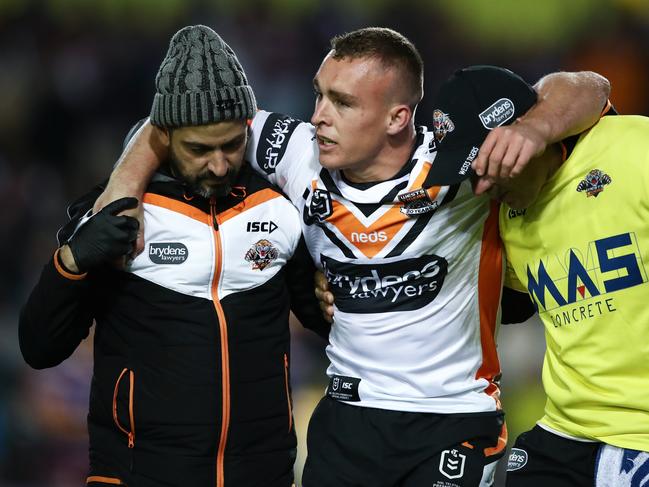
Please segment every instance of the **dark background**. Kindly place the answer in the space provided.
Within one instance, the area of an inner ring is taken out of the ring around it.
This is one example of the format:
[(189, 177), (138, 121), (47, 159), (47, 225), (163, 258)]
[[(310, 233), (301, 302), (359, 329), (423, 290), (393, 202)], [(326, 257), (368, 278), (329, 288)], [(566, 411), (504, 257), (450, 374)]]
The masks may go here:
[[(552, 71), (590, 69), (607, 76), (613, 84), (612, 101), (621, 113), (649, 114), (649, 2), (645, 0), (445, 0), (360, 1), (274, 0), (266, 2), (250, 0), (193, 1), (183, 0), (0, 0), (0, 214), (2, 270), (0, 277), (0, 486), (66, 487), (83, 485), (87, 464), (85, 420), (92, 358), (90, 339), (68, 361), (54, 369), (38, 372), (29, 370), (23, 363), (17, 345), (17, 319), (20, 307), (56, 245), (55, 232), (65, 220), (66, 203), (108, 175), (120, 152), (122, 140), (132, 124), (149, 113), (154, 89), (153, 79), (173, 34), (184, 25), (202, 23), (214, 28), (237, 52), (257, 96), (260, 107), (308, 119), (313, 105), (311, 79), (327, 50), (330, 36), (369, 25), (394, 27), (418, 45), (426, 64), (425, 98), (417, 113), (418, 124), (430, 125), (432, 108), (428, 103), (439, 84), (456, 69), (471, 64), (498, 64), (514, 70), (531, 82)], [(539, 383), (544, 334), (537, 322), (501, 330), (499, 341), (504, 373), (504, 399), (511, 437), (532, 425), (541, 416), (544, 399)], [(298, 431), (302, 439), (310, 412), (324, 390), (325, 362), (320, 342), (295, 327), (292, 371)], [(299, 478), (304, 453), (301, 449), (297, 469)]]

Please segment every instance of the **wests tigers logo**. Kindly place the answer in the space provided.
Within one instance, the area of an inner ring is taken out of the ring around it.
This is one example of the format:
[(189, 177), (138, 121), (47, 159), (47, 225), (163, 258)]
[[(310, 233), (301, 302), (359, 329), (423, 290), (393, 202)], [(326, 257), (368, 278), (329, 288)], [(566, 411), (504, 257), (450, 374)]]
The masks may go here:
[(253, 270), (263, 270), (280, 256), (278, 251), (269, 240), (262, 239), (257, 242), (246, 252), (245, 259), (246, 261), (251, 262)]
[(577, 192), (581, 192), (585, 191), (588, 197), (596, 197), (604, 190), (604, 186), (609, 184), (613, 181), (609, 175), (598, 169), (592, 169), (579, 184), (577, 188)]
[(448, 114), (445, 113), (438, 109), (435, 109), (433, 113), (433, 130), (435, 138), (439, 143), (446, 137), (447, 133), (454, 132), (455, 126)]

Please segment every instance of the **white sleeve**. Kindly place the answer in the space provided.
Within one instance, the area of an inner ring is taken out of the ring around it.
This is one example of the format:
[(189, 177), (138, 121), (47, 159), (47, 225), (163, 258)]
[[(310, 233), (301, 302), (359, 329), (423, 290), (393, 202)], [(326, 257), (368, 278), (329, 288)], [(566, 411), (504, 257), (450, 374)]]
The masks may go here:
[(297, 201), (301, 198), (306, 186), (319, 169), (317, 145), (315, 138), (315, 129), (312, 125), (282, 114), (259, 111), (252, 122), (250, 139), (247, 146), (246, 159), (251, 165), (255, 171), (274, 184), (287, 194), (292, 201)]

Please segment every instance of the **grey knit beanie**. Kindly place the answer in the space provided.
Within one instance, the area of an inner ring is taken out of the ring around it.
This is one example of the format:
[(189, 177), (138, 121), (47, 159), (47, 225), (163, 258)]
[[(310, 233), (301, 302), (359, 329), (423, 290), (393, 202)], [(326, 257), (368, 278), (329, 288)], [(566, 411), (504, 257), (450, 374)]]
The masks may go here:
[(150, 117), (152, 124), (161, 127), (174, 127), (204, 125), (229, 120), (252, 119), (256, 111), (256, 103), (254, 95), (242, 67), (233, 51), (213, 29), (202, 25), (184, 27), (172, 37), (167, 54), (160, 67), (155, 80), (156, 90)]

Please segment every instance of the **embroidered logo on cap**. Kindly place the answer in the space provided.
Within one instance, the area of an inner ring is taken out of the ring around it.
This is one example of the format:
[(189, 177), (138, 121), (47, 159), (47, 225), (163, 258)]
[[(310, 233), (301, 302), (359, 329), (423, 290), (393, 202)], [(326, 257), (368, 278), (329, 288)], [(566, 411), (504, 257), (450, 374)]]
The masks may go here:
[(513, 117), (515, 111), (513, 102), (509, 99), (505, 98), (501, 98), (491, 105), (478, 115), (482, 124), (486, 129), (491, 130), (502, 125)]
[(454, 131), (455, 125), (448, 114), (445, 113), (438, 109), (435, 109), (433, 113), (433, 132), (438, 143), (440, 142), (445, 138), (447, 134)]

